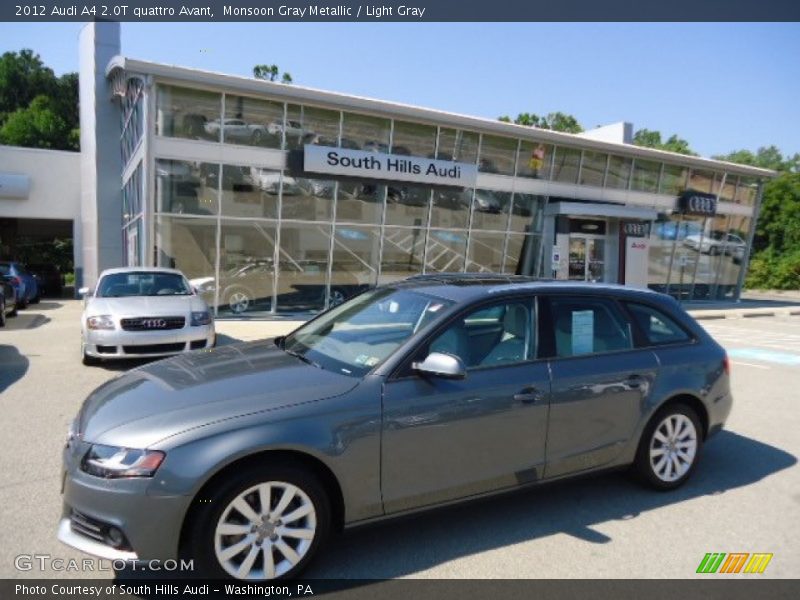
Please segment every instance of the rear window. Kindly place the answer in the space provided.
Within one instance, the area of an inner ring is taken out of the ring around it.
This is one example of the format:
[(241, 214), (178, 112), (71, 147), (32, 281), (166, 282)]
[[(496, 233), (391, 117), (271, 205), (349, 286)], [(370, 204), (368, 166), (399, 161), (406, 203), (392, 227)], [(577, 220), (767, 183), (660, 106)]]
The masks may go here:
[(650, 344), (658, 345), (685, 342), (691, 340), (691, 336), (671, 318), (659, 310), (649, 306), (627, 302), (627, 307), (633, 316), (636, 322)]
[(557, 357), (565, 357), (627, 350), (633, 347), (630, 327), (628, 322), (614, 303), (601, 298), (563, 297), (555, 296), (550, 299), (554, 328)]

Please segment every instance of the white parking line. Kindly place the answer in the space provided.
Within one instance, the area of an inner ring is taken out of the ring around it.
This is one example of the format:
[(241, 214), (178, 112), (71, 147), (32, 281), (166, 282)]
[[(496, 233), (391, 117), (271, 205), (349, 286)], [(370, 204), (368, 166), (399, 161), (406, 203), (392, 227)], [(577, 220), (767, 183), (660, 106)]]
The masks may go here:
[(769, 370), (772, 368), (771, 367), (764, 365), (744, 362), (738, 361), (731, 361), (733, 365), (742, 366), (748, 366), (763, 369)]

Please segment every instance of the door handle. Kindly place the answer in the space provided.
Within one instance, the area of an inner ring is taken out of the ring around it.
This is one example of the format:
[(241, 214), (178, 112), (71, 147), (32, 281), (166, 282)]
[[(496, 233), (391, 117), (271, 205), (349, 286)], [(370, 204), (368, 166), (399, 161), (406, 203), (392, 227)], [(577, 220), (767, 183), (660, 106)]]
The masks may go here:
[(529, 387), (531, 388), (526, 388), (515, 394), (514, 393), (513, 399), (518, 402), (525, 404), (529, 404), (534, 403), (540, 400), (541, 396), (536, 388)]
[(629, 387), (634, 388), (638, 388), (642, 386), (646, 381), (644, 377), (635, 373), (634, 375), (629, 376), (626, 382)]

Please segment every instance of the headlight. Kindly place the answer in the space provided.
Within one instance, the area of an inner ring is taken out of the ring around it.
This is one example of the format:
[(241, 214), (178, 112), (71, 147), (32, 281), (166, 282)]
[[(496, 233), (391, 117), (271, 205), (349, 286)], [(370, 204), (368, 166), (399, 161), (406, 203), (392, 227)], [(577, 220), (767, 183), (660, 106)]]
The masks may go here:
[(111, 330), (116, 329), (112, 318), (110, 315), (101, 315), (97, 316), (87, 317), (87, 328), (94, 330)]
[(201, 311), (197, 312), (191, 312), (191, 326), (201, 326), (210, 324), (211, 320), (211, 316), (209, 311)]
[(81, 470), (93, 476), (106, 478), (152, 477), (165, 457), (165, 453), (158, 451), (121, 448), (102, 445), (93, 445), (84, 457), (81, 463)]

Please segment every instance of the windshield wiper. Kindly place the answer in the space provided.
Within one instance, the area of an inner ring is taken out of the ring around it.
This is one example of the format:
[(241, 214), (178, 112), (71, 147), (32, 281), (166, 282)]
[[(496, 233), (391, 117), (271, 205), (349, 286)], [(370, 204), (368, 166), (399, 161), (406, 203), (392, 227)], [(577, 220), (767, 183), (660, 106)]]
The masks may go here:
[(290, 350), (284, 348), (284, 351), (288, 354), (299, 359), (304, 362), (308, 364), (324, 370), (322, 366), (304, 355), (296, 351)]

